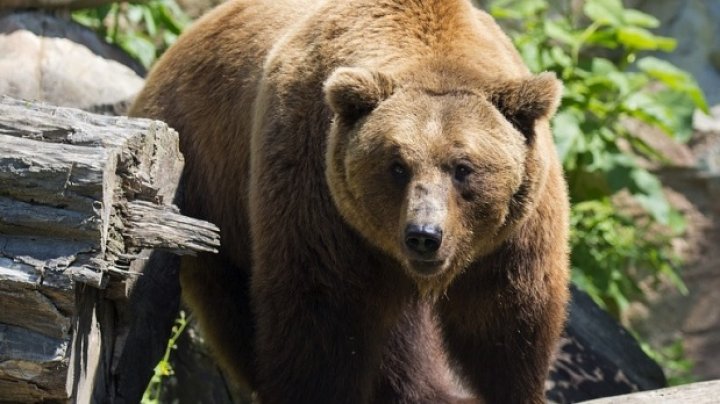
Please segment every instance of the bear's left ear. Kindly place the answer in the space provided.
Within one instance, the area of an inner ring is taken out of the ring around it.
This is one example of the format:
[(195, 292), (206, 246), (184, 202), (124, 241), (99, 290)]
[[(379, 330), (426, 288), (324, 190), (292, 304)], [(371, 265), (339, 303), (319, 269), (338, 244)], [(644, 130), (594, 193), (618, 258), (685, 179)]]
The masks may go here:
[(385, 74), (363, 68), (340, 67), (333, 72), (324, 84), (324, 90), (326, 101), (332, 111), (348, 123), (353, 123), (370, 112), (382, 101), (392, 95), (395, 86), (393, 80)]
[(546, 72), (526, 79), (509, 81), (492, 86), (490, 90), (490, 100), (496, 107), (519, 131), (525, 135), (529, 142), (534, 141), (534, 125), (537, 120), (543, 118), (550, 118), (555, 112), (560, 102), (562, 94), (562, 84), (556, 77), (554, 73)]

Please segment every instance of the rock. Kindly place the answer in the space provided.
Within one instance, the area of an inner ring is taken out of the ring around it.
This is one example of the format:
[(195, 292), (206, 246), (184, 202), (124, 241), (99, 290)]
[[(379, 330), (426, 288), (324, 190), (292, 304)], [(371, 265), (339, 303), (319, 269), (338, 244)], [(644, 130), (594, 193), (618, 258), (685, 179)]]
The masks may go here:
[(720, 136), (720, 105), (717, 105), (710, 109), (710, 113), (709, 115), (697, 110), (693, 118), (693, 126), (696, 131), (703, 132), (712, 132), (716, 134), (716, 136)]
[[(693, 147), (697, 160), (697, 168), (710, 182), (710, 191), (718, 191), (718, 188), (713, 188), (720, 182), (720, 104), (710, 110), (710, 115), (706, 115), (701, 112), (696, 112), (694, 119), (694, 126), (697, 132), (693, 140)], [(714, 193), (715, 197), (720, 197), (720, 193)]]
[(557, 403), (568, 403), (661, 388), (667, 385), (662, 369), (644, 353), (635, 339), (617, 322), (593, 302), (588, 295), (573, 286), (571, 304), (568, 322), (557, 356), (546, 385), (548, 399)]
[(0, 10), (5, 9), (47, 9), (62, 8), (75, 9), (95, 7), (115, 2), (117, 0), (0, 0)]
[(718, 65), (718, 56), (720, 54), (720, 3), (716, 0), (694, 0), (686, 1), (664, 0), (629, 0), (624, 2), (627, 7), (635, 8), (655, 16), (660, 20), (661, 26), (655, 31), (659, 34), (672, 37), (678, 40), (678, 48), (673, 53), (660, 53), (656, 55), (691, 73), (696, 79), (705, 92), (710, 105), (720, 103), (720, 65)]
[(0, 16), (0, 94), (30, 100), (45, 101), (59, 106), (74, 107), (97, 112), (122, 113), (136, 93), (142, 88), (144, 69), (121, 50), (106, 43), (93, 32), (78, 24), (50, 15), (39, 12), (21, 12)]
[(701, 383), (694, 383), (648, 392), (630, 394), (619, 397), (615, 397), (590, 401), (584, 404), (713, 404), (717, 403), (717, 398), (720, 393), (720, 381), (710, 381)]

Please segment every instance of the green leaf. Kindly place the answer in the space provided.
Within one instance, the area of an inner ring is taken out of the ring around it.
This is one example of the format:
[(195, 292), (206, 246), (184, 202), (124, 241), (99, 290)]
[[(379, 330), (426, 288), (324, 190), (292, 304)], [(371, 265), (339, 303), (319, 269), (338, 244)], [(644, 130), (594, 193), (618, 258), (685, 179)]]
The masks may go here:
[(138, 59), (145, 67), (149, 67), (155, 59), (156, 56), (154, 44), (147, 38), (137, 35), (130, 35), (122, 38), (120, 41), (120, 46), (130, 54)]
[(173, 7), (160, 6), (156, 13), (158, 21), (167, 29), (176, 35), (179, 35), (188, 23), (187, 18), (182, 12), (182, 11)]
[(617, 38), (622, 44), (628, 48), (638, 50), (660, 50), (668, 52), (673, 51), (677, 44), (675, 39), (657, 36), (643, 28), (631, 27), (621, 27), (618, 29)]
[[(572, 82), (565, 82), (565, 90), (563, 96), (563, 100), (569, 100), (573, 102), (573, 103), (585, 105), (587, 102), (587, 96), (590, 92), (590, 91), (585, 81), (576, 81)], [(569, 105), (568, 102), (564, 104)]]
[(609, 60), (604, 58), (596, 57), (592, 59), (592, 65), (591, 70), (593, 74), (601, 76), (616, 72), (618, 71), (617, 67)]
[(529, 43), (519, 47), (518, 49), (523, 59), (526, 63), (531, 71), (536, 72), (540, 72), (546, 70), (546, 66), (541, 63), (540, 53), (539, 49), (537, 45), (533, 43)]
[(143, 7), (142, 10), (143, 14), (143, 18), (146, 28), (148, 35), (152, 37), (157, 34), (157, 28), (155, 22), (155, 17), (151, 11), (149, 7)]
[[(621, 313), (625, 311), (629, 306), (629, 302), (625, 296), (625, 292), (624, 294), (617, 285), (617, 283), (611, 283), (609, 290), (609, 294), (614, 298), (616, 303), (618, 307), (618, 311)], [(615, 270), (613, 272), (617, 273), (619, 271)]]
[(170, 46), (175, 43), (178, 37), (179, 36), (169, 31), (165, 31), (164, 33), (163, 31), (163, 39), (164, 43), (168, 46)]
[(516, 10), (504, 7), (494, 5), (489, 8), (489, 12), (494, 18), (499, 19), (519, 19), (523, 16)]
[(652, 57), (646, 57), (638, 60), (638, 67), (650, 76), (660, 81), (670, 88), (687, 94), (693, 101), (695, 105), (703, 111), (708, 112), (708, 106), (703, 93), (692, 76), (668, 62)]
[(629, 141), (634, 150), (640, 155), (651, 161), (659, 162), (662, 164), (667, 164), (671, 161), (662, 151), (657, 149), (653, 146), (646, 142), (643, 138), (633, 135), (629, 133), (625, 133), (625, 139)]
[(614, 26), (619, 26), (623, 25), (623, 7), (620, 0), (588, 0), (585, 4), (583, 10), (586, 16), (590, 18), (592, 21), (602, 24)]
[(642, 192), (648, 195), (662, 195), (662, 186), (660, 182), (656, 176), (650, 173), (646, 170), (641, 168), (636, 168), (632, 170), (630, 175), (634, 182), (634, 184), (640, 192)]
[(671, 136), (675, 136), (675, 133), (680, 129), (675, 121), (671, 105), (665, 105), (661, 103), (653, 96), (643, 92), (638, 92), (627, 98), (623, 104), (623, 108), (630, 113), (631, 116), (649, 124), (654, 126), (658, 126), (666, 133)]
[(637, 189), (637, 193), (633, 193), (635, 198), (653, 217), (657, 221), (661, 224), (665, 225), (669, 224), (671, 208), (662, 191), (662, 186), (658, 178), (642, 168), (637, 168), (632, 171), (630, 175), (634, 182), (634, 184)]
[(681, 142), (688, 141), (693, 132), (692, 121), (695, 105), (687, 94), (671, 90), (663, 90), (651, 94), (640, 92), (628, 97), (623, 103), (624, 110), (631, 116), (653, 126), (658, 127), (671, 137)]
[(666, 106), (668, 112), (672, 118), (672, 124), (671, 129), (673, 137), (680, 142), (685, 142), (689, 141), (694, 131), (693, 124), (693, 117), (696, 106), (688, 93), (669, 90), (663, 90), (653, 94), (654, 100), (659, 104)]
[(623, 11), (623, 20), (628, 24), (633, 25), (638, 27), (649, 28), (656, 28), (660, 26), (660, 21), (653, 16), (634, 9), (627, 9)]
[(489, 10), (491, 15), (496, 18), (503, 19), (521, 19), (531, 17), (535, 17), (544, 13), (548, 7), (547, 3), (543, 0), (525, 0), (521, 1), (497, 1), (490, 5)]
[(687, 223), (683, 214), (676, 210), (673, 210), (670, 215), (669, 220), (669, 224), (670, 228), (673, 232), (673, 234), (678, 236), (683, 235), (687, 228)]
[(582, 140), (583, 134), (580, 128), (579, 121), (582, 117), (570, 110), (565, 110), (558, 113), (553, 120), (552, 125), (555, 138), (558, 155), (561, 161), (565, 161), (581, 138)]
[(615, 193), (621, 190), (628, 188), (632, 185), (632, 179), (630, 175), (631, 168), (626, 165), (616, 165), (608, 171), (607, 175), (608, 183), (613, 193)]
[(544, 26), (544, 31), (549, 37), (561, 42), (569, 45), (573, 45), (578, 44), (579, 40), (573, 33), (569, 27), (563, 25), (558, 22), (551, 20), (546, 20)]
[(108, 16), (112, 9), (112, 5), (110, 4), (106, 4), (100, 6), (95, 9), (96, 11), (98, 20), (102, 23), (107, 16)]
[(586, 38), (586, 44), (591, 44), (608, 49), (615, 49), (619, 47), (619, 43), (617, 39), (615, 30), (604, 30), (596, 31)]
[(690, 76), (685, 72), (676, 67), (670, 63), (653, 57), (646, 57), (638, 60), (638, 67), (645, 72), (655, 78), (661, 81), (672, 88), (681, 88), (685, 86), (687, 82), (691, 80)]
[(530, 16), (534, 16), (539, 15), (548, 9), (548, 3), (544, 0), (526, 0), (519, 2), (514, 2), (513, 6), (525, 17)]
[(571, 57), (559, 47), (552, 47), (550, 51), (550, 55), (552, 59), (560, 66), (564, 68), (570, 68), (573, 62)]
[(83, 10), (81, 11), (77, 11), (72, 13), (72, 18), (75, 22), (90, 28), (97, 29), (101, 22), (97, 17), (98, 16), (94, 13), (87, 12)]

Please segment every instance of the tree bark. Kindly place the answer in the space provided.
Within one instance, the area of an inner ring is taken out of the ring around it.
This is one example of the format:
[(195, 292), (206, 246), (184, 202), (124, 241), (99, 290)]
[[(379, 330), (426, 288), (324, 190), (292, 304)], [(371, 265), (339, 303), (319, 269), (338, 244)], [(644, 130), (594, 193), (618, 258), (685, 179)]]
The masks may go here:
[(158, 357), (162, 354), (180, 297), (175, 254), (218, 251), (219, 239), (217, 226), (181, 215), (172, 203), (176, 195), (183, 164), (176, 133), (159, 121), (95, 115), (76, 110), (14, 100), (5, 96), (0, 99), (0, 399), (18, 402), (72, 399), (77, 402), (138, 401)]

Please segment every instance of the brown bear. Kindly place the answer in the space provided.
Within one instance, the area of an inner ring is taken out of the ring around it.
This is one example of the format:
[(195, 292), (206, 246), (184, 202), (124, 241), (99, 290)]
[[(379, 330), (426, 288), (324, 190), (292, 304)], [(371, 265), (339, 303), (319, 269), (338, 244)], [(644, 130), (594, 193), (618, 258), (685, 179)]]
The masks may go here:
[(235, 382), (254, 388), (263, 403), (453, 402), (461, 399), (460, 384), (477, 400), (493, 403), (541, 403), (550, 359), (564, 322), (568, 292), (568, 197), (548, 123), (559, 101), (562, 86), (552, 74), (531, 75), (507, 37), (487, 14), (474, 9), (468, 0), (234, 0), (217, 8), (190, 28), (153, 68), (131, 114), (164, 120), (179, 131), (186, 162), (182, 208), (186, 213), (219, 224), (222, 236), (222, 253), (185, 260), (180, 274), (183, 291), (214, 351)]

